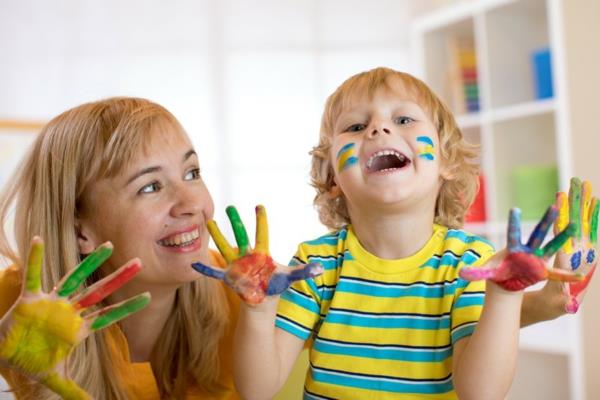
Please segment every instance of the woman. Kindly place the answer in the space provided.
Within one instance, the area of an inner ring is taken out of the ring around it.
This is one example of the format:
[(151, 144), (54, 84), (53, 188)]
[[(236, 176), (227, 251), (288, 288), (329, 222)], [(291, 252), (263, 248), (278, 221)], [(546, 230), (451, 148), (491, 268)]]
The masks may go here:
[[(75, 107), (56, 117), (45, 126), (29, 152), (21, 168), (0, 198), (0, 224), (6, 228), (12, 204), (16, 205), (15, 222), (16, 252), (11, 249), (6, 232), (0, 232), (0, 252), (17, 266), (24, 265), (31, 237), (39, 234), (46, 243), (45, 266), (42, 271), (42, 285), (46, 292), (56, 286), (69, 269), (104, 242), (110, 240), (114, 246), (113, 256), (87, 280), (88, 286), (106, 276), (133, 257), (139, 257), (145, 267), (133, 280), (98, 305), (107, 306), (146, 291), (152, 295), (152, 301), (146, 308), (113, 326), (86, 338), (84, 344), (76, 347), (68, 360), (68, 372), (75, 382), (96, 399), (155, 398), (238, 398), (232, 384), (231, 336), (237, 314), (237, 299), (226, 293), (221, 283), (200, 276), (189, 266), (195, 261), (223, 265), (209, 250), (206, 223), (213, 216), (213, 201), (201, 178), (198, 158), (188, 137), (175, 117), (161, 106), (143, 99), (129, 98), (112, 98)], [(21, 274), (19, 268), (12, 266), (0, 278), (3, 315), (17, 297)], [(25, 380), (14, 372), (3, 372), (18, 397), (49, 398), (54, 395), (41, 385), (24, 384)]]

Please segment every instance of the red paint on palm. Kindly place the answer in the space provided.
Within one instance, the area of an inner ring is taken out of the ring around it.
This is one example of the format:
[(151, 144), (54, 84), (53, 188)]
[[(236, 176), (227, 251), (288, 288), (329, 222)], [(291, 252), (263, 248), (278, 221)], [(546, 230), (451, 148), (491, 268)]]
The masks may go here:
[(532, 254), (523, 252), (517, 252), (508, 254), (499, 266), (495, 275), (491, 280), (506, 290), (513, 291), (519, 291), (538, 282), (547, 278), (548, 274), (545, 264), (541, 259)]
[(251, 253), (234, 261), (228, 270), (225, 279), (236, 291), (245, 302), (252, 305), (259, 304), (265, 298), (270, 279), (276, 267), (272, 259), (269, 255), (262, 253)]
[(596, 267), (596, 265), (594, 265), (589, 271), (586, 275), (583, 281), (579, 282), (571, 283), (569, 283), (569, 293), (574, 297), (578, 296), (581, 293), (586, 289), (595, 271)]

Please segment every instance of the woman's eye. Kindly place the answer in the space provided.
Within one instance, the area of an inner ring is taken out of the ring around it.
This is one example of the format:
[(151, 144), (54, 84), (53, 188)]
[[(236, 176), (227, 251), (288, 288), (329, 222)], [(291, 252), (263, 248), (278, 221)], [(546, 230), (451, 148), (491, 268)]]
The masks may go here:
[(201, 172), (199, 168), (194, 168), (186, 173), (184, 180), (188, 181), (191, 180), (195, 180), (200, 179), (201, 175)]
[(365, 129), (367, 125), (363, 124), (354, 124), (346, 128), (344, 132), (359, 132)]
[(409, 123), (414, 121), (414, 119), (405, 116), (401, 116), (401, 117), (396, 118), (394, 122), (400, 125), (409, 124)]
[(153, 193), (159, 191), (162, 187), (162, 185), (157, 181), (156, 181), (142, 187), (138, 192), (138, 194), (139, 194)]

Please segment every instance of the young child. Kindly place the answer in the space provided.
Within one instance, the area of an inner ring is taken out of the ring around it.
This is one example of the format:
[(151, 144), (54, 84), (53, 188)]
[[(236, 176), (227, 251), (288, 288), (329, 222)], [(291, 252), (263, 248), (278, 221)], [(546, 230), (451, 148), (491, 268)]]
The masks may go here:
[[(516, 361), (520, 312), (524, 286), (549, 277), (543, 261), (563, 244), (569, 235), (564, 231), (542, 249), (538, 248), (558, 211), (551, 208), (526, 246), (521, 244), (518, 212), (511, 213), (509, 249), (495, 254), (489, 242), (458, 229), (477, 189), (477, 166), (471, 163), (476, 151), (465, 142), (449, 110), (424, 83), (407, 74), (381, 67), (349, 78), (328, 99), (323, 116), (319, 145), (313, 151), (312, 181), (318, 192), (315, 200), (322, 222), (335, 232), (301, 244), (290, 265), (321, 263), (325, 272), (294, 283), (278, 300), (270, 296), (254, 307), (242, 306), (236, 333), (236, 385), (244, 397), (255, 399), (271, 398), (282, 386), (307, 339), (310, 346), (310, 365), (303, 393), (306, 399), (428, 398), (503, 399), (511, 385)], [(459, 271), (465, 266), (464, 273), (469, 279), (491, 278), (498, 283), (470, 282), (459, 277)]]

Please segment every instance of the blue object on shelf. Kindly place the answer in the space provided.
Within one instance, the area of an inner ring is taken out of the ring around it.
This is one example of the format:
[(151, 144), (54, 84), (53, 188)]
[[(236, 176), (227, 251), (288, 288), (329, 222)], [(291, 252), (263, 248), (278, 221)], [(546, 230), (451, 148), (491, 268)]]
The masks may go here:
[(533, 71), (535, 91), (535, 95), (537, 99), (553, 98), (552, 72), (550, 48), (546, 47), (532, 51), (532, 57)]

